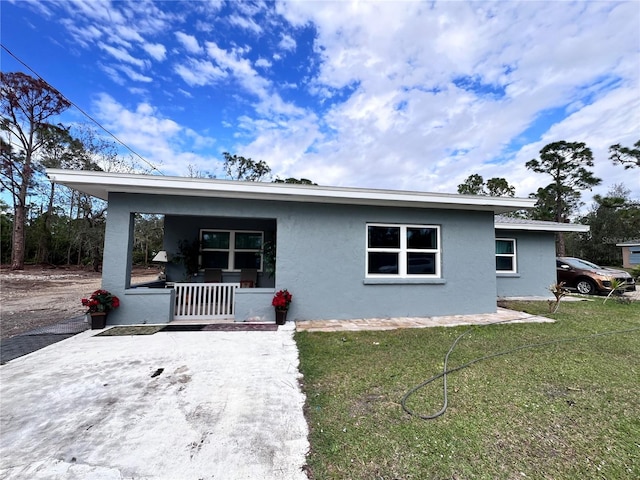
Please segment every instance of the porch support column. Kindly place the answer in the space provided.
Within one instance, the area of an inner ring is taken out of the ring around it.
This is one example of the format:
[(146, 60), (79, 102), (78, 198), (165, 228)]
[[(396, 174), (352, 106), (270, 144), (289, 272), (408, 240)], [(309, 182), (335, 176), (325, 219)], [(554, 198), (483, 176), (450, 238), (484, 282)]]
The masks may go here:
[(131, 276), (132, 252), (134, 233), (134, 214), (130, 212), (115, 208), (115, 202), (110, 202), (105, 233), (105, 240), (103, 262), (103, 272), (102, 279), (104, 288), (114, 293), (118, 291), (122, 294), (126, 288), (130, 288)]

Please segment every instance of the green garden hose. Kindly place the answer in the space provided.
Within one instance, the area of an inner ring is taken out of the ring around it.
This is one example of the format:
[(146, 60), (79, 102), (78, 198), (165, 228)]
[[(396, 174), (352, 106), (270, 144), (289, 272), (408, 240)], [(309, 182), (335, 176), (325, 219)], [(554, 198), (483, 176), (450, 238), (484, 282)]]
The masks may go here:
[[(477, 358), (452, 369), (448, 369), (448, 363), (449, 357), (457, 344), (463, 337), (476, 328), (476, 325), (465, 331), (456, 338), (444, 358), (444, 364), (442, 372), (430, 378), (410, 389), (401, 399), (401, 405), (404, 411), (411, 415), (424, 420), (432, 420), (441, 416), (446, 412), (448, 405), (447, 376), (451, 373), (459, 371), (482, 361), (527, 349), (536, 348), (556, 344), (572, 342), (586, 339), (632, 332), (639, 331), (640, 327), (624, 330), (609, 331), (590, 335), (561, 339), (538, 343), (526, 344), (511, 349)], [(406, 404), (408, 398), (421, 389), (440, 378), (443, 378), (443, 407), (437, 412), (429, 415), (419, 414), (410, 409)], [(491, 323), (482, 326), (492, 325), (509, 322), (512, 320), (505, 320)]]

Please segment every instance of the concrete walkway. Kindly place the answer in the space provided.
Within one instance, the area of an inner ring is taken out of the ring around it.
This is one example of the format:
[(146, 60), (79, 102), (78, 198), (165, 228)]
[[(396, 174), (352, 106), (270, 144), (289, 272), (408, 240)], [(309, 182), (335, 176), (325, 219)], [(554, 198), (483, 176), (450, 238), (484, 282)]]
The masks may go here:
[(7, 479), (262, 479), (303, 480), (307, 478), (302, 470), (308, 448), (307, 427), (303, 414), (304, 397), (300, 390), (297, 349), (292, 337), (294, 326), (289, 324), (274, 332), (162, 332), (152, 335), (95, 337), (96, 331), (87, 331), (0, 366), (1, 395), (0, 402), (0, 478)]
[(298, 322), (296, 326), (298, 331), (322, 331), (326, 332), (335, 331), (387, 330), (407, 328), (448, 327), (464, 325), (484, 325), (497, 322), (512, 323), (534, 323), (553, 322), (554, 320), (540, 316), (535, 316), (525, 313), (502, 308), (498, 308), (496, 313), (472, 315), (461, 315), (430, 317), (408, 317), (356, 319), (347, 321), (341, 320), (319, 320)]

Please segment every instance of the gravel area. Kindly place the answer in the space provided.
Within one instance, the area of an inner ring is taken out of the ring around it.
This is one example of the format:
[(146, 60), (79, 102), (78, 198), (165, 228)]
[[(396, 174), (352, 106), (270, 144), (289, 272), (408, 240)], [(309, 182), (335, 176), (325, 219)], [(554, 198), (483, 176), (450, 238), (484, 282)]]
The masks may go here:
[[(13, 271), (4, 266), (0, 270), (0, 338), (4, 339), (13, 337), (38, 328), (47, 327), (84, 314), (84, 308), (81, 304), (81, 298), (86, 297), (101, 286), (101, 273), (84, 270), (72, 267), (60, 267), (48, 268), (40, 266), (29, 266), (21, 271)], [(158, 272), (155, 268), (138, 268), (133, 271), (132, 281), (137, 282), (149, 281), (157, 278)]]

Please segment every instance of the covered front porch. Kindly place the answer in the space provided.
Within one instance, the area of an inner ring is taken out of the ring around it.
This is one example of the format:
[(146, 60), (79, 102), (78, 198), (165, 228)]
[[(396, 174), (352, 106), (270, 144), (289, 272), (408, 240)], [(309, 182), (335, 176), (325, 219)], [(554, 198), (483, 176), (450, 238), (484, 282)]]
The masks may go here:
[[(186, 215), (166, 209), (142, 210), (145, 197), (137, 197), (134, 211), (127, 210), (127, 202), (111, 201), (105, 246), (105, 260), (103, 270), (103, 286), (121, 297), (121, 308), (111, 312), (108, 321), (109, 325), (175, 323), (275, 322), (275, 314), (270, 302), (275, 292), (276, 218), (239, 217), (227, 210), (228, 215)], [(147, 214), (163, 215), (163, 251), (167, 253), (161, 265), (162, 273), (157, 281), (138, 284), (131, 280), (133, 242), (136, 215)], [(110, 262), (110, 250), (126, 250), (127, 255)]]

